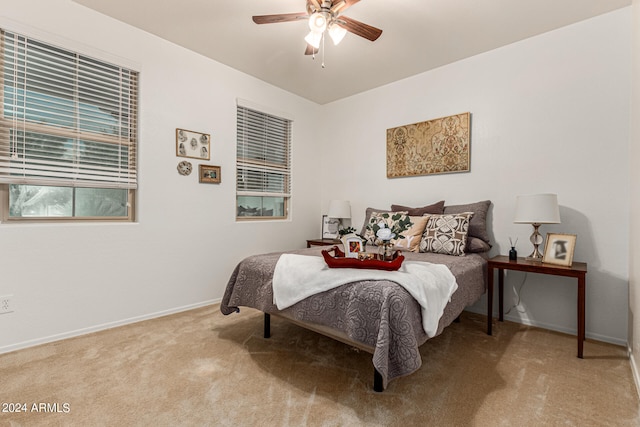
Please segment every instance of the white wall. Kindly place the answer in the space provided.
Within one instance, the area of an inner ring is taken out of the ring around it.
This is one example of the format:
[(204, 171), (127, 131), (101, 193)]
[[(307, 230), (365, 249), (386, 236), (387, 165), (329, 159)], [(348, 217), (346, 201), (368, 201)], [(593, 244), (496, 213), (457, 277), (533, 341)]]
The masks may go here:
[[(69, 48), (131, 65), (140, 71), (140, 100), (138, 222), (134, 224), (106, 224), (0, 225), (0, 295), (13, 295), (14, 313), (0, 315), (0, 352), (133, 320), (204, 304), (221, 298), (226, 283), (236, 263), (249, 254), (305, 247), (305, 239), (317, 235), (320, 221), (320, 182), (314, 178), (319, 174), (319, 145), (311, 122), (319, 113), (319, 106), (213, 61), (66, 0), (0, 0), (0, 25)], [(235, 222), (235, 98), (243, 98), (293, 117), (293, 192), (292, 221), (254, 224)], [(222, 165), (222, 183), (218, 185), (198, 184), (197, 172), (185, 177), (177, 175), (176, 165), (181, 160), (175, 156), (175, 131), (177, 127), (210, 133), (212, 137), (212, 157), (209, 163), (192, 159), (196, 172), (198, 163)]]
[[(0, 316), (0, 352), (219, 300), (235, 263), (249, 254), (303, 247), (305, 239), (319, 235), (319, 218), (333, 197), (352, 200), (353, 224), (360, 227), (366, 206), (385, 207), (393, 203), (422, 205), (444, 198), (451, 204), (491, 199), (490, 223), (496, 243), (492, 254), (506, 253), (509, 236), (518, 237), (520, 255), (529, 254), (529, 226), (512, 224), (515, 195), (537, 192), (557, 192), (563, 223), (542, 231), (577, 233), (579, 242), (574, 259), (590, 263), (587, 284), (587, 336), (620, 343), (627, 341), (627, 307), (629, 207), (629, 167), (627, 163), (630, 113), (631, 28), (629, 8), (524, 41), (322, 107), (66, 0), (0, 0), (0, 25), (56, 40), (68, 47), (133, 63), (141, 71), (139, 220), (136, 224), (0, 225), (0, 295), (12, 295), (16, 312)], [(235, 100), (239, 97), (294, 116), (294, 196), (292, 221), (252, 224), (234, 222)], [(472, 169), (471, 173), (388, 180), (385, 171), (385, 132), (387, 128), (467, 111), (472, 113)], [(572, 280), (528, 276), (523, 292), (522, 313), (512, 312), (509, 318), (575, 332), (575, 285)], [(176, 171), (174, 131), (178, 127), (212, 133), (212, 164), (222, 165), (222, 185), (197, 184), (197, 176), (181, 177)], [(313, 120), (322, 114), (342, 132), (320, 135), (314, 133)], [(507, 279), (506, 301), (514, 300), (512, 287), (519, 285), (523, 276), (513, 272)], [(483, 312), (484, 300), (472, 309)]]
[(630, 253), (629, 260), (630, 264), (629, 323), (629, 347), (633, 371), (636, 384), (640, 392), (640, 262), (640, 0), (634, 0), (632, 8), (633, 12), (633, 39), (632, 43), (633, 59), (633, 82), (630, 151), (630, 201), (631, 205), (630, 216)]
[[(629, 193), (629, 173), (628, 158), (631, 51), (630, 7), (486, 53), (328, 105), (324, 111), (327, 123), (340, 123), (341, 131), (325, 141), (326, 151), (324, 174), (328, 178), (323, 202), (330, 198), (351, 199), (354, 225), (361, 226), (366, 207), (387, 208), (393, 203), (420, 207), (445, 198), (448, 205), (491, 199), (493, 204), (489, 220), (495, 243), (492, 254), (507, 253), (510, 236), (519, 239), (517, 249), (522, 257), (533, 250), (528, 240), (532, 226), (512, 224), (516, 195), (547, 192), (558, 193), (562, 224), (542, 227), (541, 232), (574, 233), (578, 235), (574, 260), (588, 262), (586, 336), (624, 344), (627, 340)], [(386, 179), (385, 129), (467, 111), (472, 112), (471, 173)], [(576, 280), (529, 274), (523, 289), (521, 305), (508, 315), (509, 319), (576, 333)], [(505, 310), (515, 299), (513, 288), (519, 287), (525, 273), (511, 272), (505, 286)], [(472, 308), (485, 313), (486, 299)], [(328, 157), (353, 160), (334, 161)]]

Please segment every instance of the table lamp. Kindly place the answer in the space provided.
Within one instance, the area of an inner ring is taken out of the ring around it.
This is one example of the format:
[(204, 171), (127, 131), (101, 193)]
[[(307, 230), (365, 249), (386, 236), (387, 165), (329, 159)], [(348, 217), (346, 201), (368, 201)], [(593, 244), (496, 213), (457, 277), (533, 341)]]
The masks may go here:
[(544, 240), (539, 231), (540, 224), (552, 224), (561, 223), (560, 219), (559, 208), (556, 194), (536, 194), (534, 195), (525, 195), (517, 196), (516, 205), (516, 210), (514, 223), (525, 223), (532, 224), (534, 230), (530, 238), (530, 240), (534, 247), (533, 252), (525, 259), (536, 261), (542, 261), (543, 255), (539, 250), (539, 246)]
[[(331, 200), (329, 204), (329, 210), (327, 216), (330, 218), (335, 218), (340, 220), (343, 219), (347, 219), (351, 218), (351, 211), (350, 202), (345, 200)], [(339, 228), (343, 224), (339, 223)]]

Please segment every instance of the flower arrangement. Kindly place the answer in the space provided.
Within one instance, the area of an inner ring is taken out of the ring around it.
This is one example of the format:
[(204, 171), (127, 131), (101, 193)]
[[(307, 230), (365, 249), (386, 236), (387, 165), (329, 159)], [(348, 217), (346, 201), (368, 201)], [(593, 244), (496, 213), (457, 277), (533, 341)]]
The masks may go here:
[(372, 231), (375, 236), (374, 240), (379, 241), (383, 244), (389, 244), (390, 240), (394, 239), (402, 239), (406, 238), (401, 234), (413, 225), (408, 215), (400, 213), (383, 213), (371, 217), (370, 222), (366, 227), (367, 229)]
[(368, 231), (371, 231), (374, 236), (368, 237), (372, 242), (379, 245), (379, 255), (381, 260), (388, 261), (393, 259), (391, 239), (405, 239), (402, 233), (408, 229), (413, 225), (408, 215), (401, 213), (381, 213), (372, 216), (366, 227)]

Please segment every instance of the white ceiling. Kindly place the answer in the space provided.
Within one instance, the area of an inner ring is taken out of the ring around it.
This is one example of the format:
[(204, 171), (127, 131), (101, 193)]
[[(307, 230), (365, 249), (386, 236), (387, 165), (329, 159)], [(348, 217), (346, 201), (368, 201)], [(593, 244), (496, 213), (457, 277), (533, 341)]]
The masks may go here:
[(344, 15), (384, 30), (381, 36), (375, 43), (349, 33), (337, 47), (327, 40), (324, 61), (326, 66), (322, 69), (322, 52), (314, 59), (304, 55), (306, 44), (302, 38), (309, 32), (306, 21), (258, 25), (251, 20), (252, 15), (304, 12), (306, 0), (72, 0), (78, 3), (156, 35), (317, 103), (323, 104), (396, 81), (440, 66), (629, 5), (633, 0), (361, 0), (346, 11)]

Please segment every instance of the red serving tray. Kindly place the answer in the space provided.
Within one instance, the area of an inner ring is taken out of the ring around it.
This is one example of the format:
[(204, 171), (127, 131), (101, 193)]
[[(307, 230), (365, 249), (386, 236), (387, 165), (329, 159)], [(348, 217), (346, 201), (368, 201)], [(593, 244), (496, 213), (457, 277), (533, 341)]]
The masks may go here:
[[(330, 249), (321, 251), (327, 265), (331, 268), (349, 268), (372, 269), (391, 271), (395, 271), (399, 269), (402, 264), (404, 257), (399, 250), (395, 250), (392, 261), (385, 261), (378, 259), (374, 259), (360, 260), (356, 258), (346, 258), (344, 252), (340, 250), (337, 246), (334, 246)], [(335, 256), (331, 256), (330, 252), (334, 252)]]

